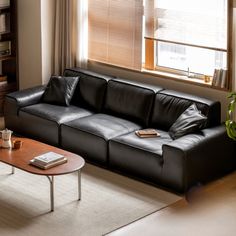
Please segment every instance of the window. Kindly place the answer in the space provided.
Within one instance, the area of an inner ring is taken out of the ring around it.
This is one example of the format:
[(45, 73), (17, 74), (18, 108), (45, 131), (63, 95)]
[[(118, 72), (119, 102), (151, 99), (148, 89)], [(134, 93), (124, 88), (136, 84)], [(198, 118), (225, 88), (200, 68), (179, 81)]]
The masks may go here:
[[(146, 12), (145, 10), (146, 24), (145, 42), (146, 48), (145, 64), (144, 67), (148, 69), (165, 71), (178, 75), (187, 75), (189, 79), (194, 78), (204, 78), (204, 75), (213, 76), (216, 70), (228, 71), (229, 67), (229, 46), (228, 42), (229, 14), (229, 0), (200, 0), (196, 1), (184, 0), (146, 0), (145, 4)], [(225, 88), (229, 83), (223, 85)]]
[[(91, 60), (136, 70), (142, 71), (142, 68), (148, 70), (165, 73), (173, 78), (184, 78), (188, 80), (196, 81), (196, 79), (203, 82), (205, 75), (212, 78), (216, 71), (224, 71), (224, 75), (230, 73), (230, 57), (229, 28), (232, 22), (230, 11), (231, 0), (126, 0), (88, 0), (88, 58)], [(225, 83), (224, 88), (229, 87), (229, 83)]]

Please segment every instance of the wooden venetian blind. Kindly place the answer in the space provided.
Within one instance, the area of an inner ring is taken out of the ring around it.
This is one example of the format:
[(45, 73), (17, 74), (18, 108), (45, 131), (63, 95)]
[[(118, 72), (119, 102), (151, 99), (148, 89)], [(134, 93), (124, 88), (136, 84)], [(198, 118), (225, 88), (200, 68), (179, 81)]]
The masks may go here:
[(88, 57), (89, 59), (123, 67), (137, 70), (141, 70), (142, 52), (142, 27), (143, 7), (142, 0), (88, 0), (88, 20), (89, 24)]

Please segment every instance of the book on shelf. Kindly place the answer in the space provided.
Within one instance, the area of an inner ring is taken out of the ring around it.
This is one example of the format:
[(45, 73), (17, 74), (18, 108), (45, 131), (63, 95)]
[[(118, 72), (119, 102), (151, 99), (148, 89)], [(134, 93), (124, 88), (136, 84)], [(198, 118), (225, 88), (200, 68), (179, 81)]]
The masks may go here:
[(2, 33), (6, 32), (6, 14), (0, 14), (0, 33)]
[(216, 87), (220, 87), (221, 83), (220, 78), (221, 80), (221, 69), (215, 69), (214, 72), (212, 81), (212, 85)]
[(45, 153), (34, 158), (33, 160), (37, 162), (38, 163), (44, 164), (44, 165), (53, 163), (64, 159), (64, 156), (60, 154), (53, 152), (48, 152), (46, 153)]
[(0, 0), (0, 8), (9, 7), (10, 5), (10, 0)]
[(8, 84), (8, 82), (6, 81), (0, 81), (0, 86), (3, 86)]
[(0, 82), (4, 82), (7, 81), (7, 76), (5, 75), (0, 75)]
[(223, 88), (227, 88), (228, 87), (227, 78), (228, 78), (227, 75), (227, 70), (226, 69), (222, 69), (221, 72), (221, 83), (220, 87)]
[(157, 130), (153, 129), (141, 129), (143, 130), (139, 130), (135, 131), (135, 134), (139, 137), (143, 138), (154, 137), (159, 137), (160, 135), (160, 134)]
[(227, 69), (215, 69), (214, 72), (212, 82), (212, 86), (218, 87), (221, 88), (227, 88), (228, 86), (228, 82)]
[(42, 169), (47, 169), (63, 164), (67, 162), (67, 158), (65, 156), (64, 158), (47, 164), (44, 164), (34, 159), (30, 160), (30, 164), (34, 166), (38, 167)]
[(2, 41), (4, 42), (0, 42), (0, 56), (3, 57), (10, 56), (11, 54), (11, 41)]

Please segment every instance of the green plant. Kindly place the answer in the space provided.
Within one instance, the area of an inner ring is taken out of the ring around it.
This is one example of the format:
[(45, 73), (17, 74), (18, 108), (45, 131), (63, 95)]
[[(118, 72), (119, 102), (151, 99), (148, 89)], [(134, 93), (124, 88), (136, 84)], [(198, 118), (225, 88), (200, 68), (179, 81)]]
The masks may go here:
[(236, 123), (233, 119), (233, 114), (235, 110), (236, 98), (236, 92), (232, 92), (228, 97), (231, 100), (228, 106), (227, 117), (225, 123), (228, 136), (232, 139), (236, 141)]

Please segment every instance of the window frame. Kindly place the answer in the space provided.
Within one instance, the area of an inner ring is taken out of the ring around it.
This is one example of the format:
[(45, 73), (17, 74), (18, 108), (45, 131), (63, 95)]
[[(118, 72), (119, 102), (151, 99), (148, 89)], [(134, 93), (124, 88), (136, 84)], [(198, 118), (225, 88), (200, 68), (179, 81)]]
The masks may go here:
[[(186, 82), (197, 83), (208, 86), (218, 89), (227, 91), (232, 89), (232, 37), (233, 15), (233, 0), (228, 0), (227, 19), (227, 46), (226, 51), (218, 48), (214, 48), (186, 43), (181, 43), (173, 41), (167, 40), (158, 39), (154, 37), (154, 20), (155, 22), (154, 13), (154, 4), (155, 0), (145, 0), (145, 16), (146, 36), (144, 36), (145, 54), (145, 60), (143, 64), (142, 71), (155, 74), (165, 75), (166, 78), (168, 78), (185, 81)], [(211, 50), (215, 49), (218, 51), (225, 51), (227, 54), (227, 65), (226, 63), (227, 71), (227, 76), (228, 84), (226, 88), (217, 87), (212, 85), (212, 75), (210, 79), (210, 82), (205, 80), (205, 75), (198, 73), (190, 73), (190, 74), (194, 75), (194, 80), (189, 74), (189, 71), (180, 70), (172, 68), (160, 66), (156, 65), (156, 43), (157, 41), (196, 47), (205, 49), (209, 49)], [(153, 5), (153, 11), (151, 8)]]

